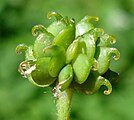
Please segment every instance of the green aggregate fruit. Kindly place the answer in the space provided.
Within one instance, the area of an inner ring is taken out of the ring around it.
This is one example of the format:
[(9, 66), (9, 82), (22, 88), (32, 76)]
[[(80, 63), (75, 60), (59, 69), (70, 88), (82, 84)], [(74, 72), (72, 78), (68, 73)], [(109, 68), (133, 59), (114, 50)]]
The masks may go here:
[(105, 86), (104, 94), (109, 95), (112, 90), (112, 84), (119, 78), (119, 74), (110, 69), (110, 65), (111, 59), (113, 55), (114, 60), (118, 60), (120, 58), (120, 54), (117, 48), (115, 48), (112, 46), (116, 41), (115, 37), (106, 33), (102, 28), (97, 28), (92, 22), (91, 24), (91, 19), (99, 20), (99, 18), (94, 16), (86, 16), (76, 24), (75, 19), (61, 16), (59, 13), (53, 12), (49, 12), (48, 17), (50, 20), (53, 16), (55, 18), (52, 23), (46, 27), (42, 25), (37, 25), (32, 28), (32, 33), (34, 37), (35, 35), (35, 40), (32, 45), (21, 44), (16, 47), (16, 54), (20, 54), (23, 50), (25, 55), (25, 60), (20, 63), (18, 70), (23, 77), (26, 78), (35, 85), (41, 87), (45, 87), (49, 86), (55, 88), (59, 88), (60, 91), (64, 91), (69, 88), (76, 90), (83, 93), (89, 94), (93, 94), (103, 86)]

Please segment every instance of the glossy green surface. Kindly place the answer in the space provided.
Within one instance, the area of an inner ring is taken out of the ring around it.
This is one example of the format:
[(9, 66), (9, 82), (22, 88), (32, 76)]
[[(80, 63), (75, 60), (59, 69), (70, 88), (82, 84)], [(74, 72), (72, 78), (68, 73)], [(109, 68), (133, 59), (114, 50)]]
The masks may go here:
[(71, 43), (72, 43), (75, 38), (75, 25), (76, 24), (72, 23), (71, 24), (66, 27), (66, 28), (59, 32), (59, 33), (54, 39), (52, 44), (54, 45), (58, 45), (63, 46), (66, 50)]
[(38, 84), (44, 86), (48, 86), (54, 82), (55, 78), (51, 77), (48, 71), (48, 66), (50, 59), (51, 58), (39, 58), (41, 59), (37, 59), (35, 71), (34, 69), (31, 73), (31, 74), (33, 81)]
[(115, 47), (121, 52), (121, 57), (118, 61), (114, 61), (112, 57), (110, 64), (110, 69), (115, 72), (120, 73), (119, 81), (113, 85), (113, 92), (108, 96), (103, 95), (102, 87), (94, 95), (84, 95), (74, 92), (72, 103), (71, 120), (76, 120), (134, 120), (133, 107), (132, 107), (134, 99), (133, 90), (134, 92), (134, 73), (133, 75), (134, 67), (133, 57), (134, 45), (134, 33), (133, 35), (134, 27), (134, 20), (133, 16), (134, 6), (134, 0), (114, 0), (110, 1), (104, 0), (95, 1), (88, 0), (82, 1), (84, 0), (55, 0), (57, 1), (49, 0), (29, 0), (31, 1), (23, 0), (12, 0), (9, 1), (3, 0), (0, 1), (0, 53), (0, 82), (1, 80), (0, 88), (0, 119), (3, 120), (13, 119), (14, 120), (43, 120), (41, 119), (50, 120), (56, 120), (55, 106), (52, 98), (51, 87), (39, 88), (33, 85), (25, 78), (20, 75), (17, 70), (20, 62), (24, 60), (24, 51), (19, 55), (15, 54), (15, 48), (19, 43), (24, 43), (28, 46), (33, 44), (35, 39), (31, 34), (31, 28), (36, 25), (41, 24), (47, 28), (55, 19), (53, 16), (51, 20), (47, 20), (47, 13), (53, 10), (65, 16), (67, 15), (70, 18), (74, 17), (77, 24), (85, 15), (97, 16), (101, 19), (97, 22), (92, 19), (91, 22), (96, 27), (100, 27), (104, 29), (106, 34), (114, 35), (117, 40), (115, 45), (110, 45), (111, 47)]
[(66, 23), (63, 17), (59, 14), (55, 12), (49, 12), (47, 16), (48, 16), (49, 19), (51, 19), (51, 17), (55, 17), (56, 19), (57, 20), (52, 23), (47, 27), (47, 31), (51, 33), (55, 36), (57, 36), (61, 30), (62, 31), (66, 26)]
[(118, 60), (120, 58), (120, 54), (118, 50), (114, 48), (104, 47), (99, 47), (98, 49), (97, 47), (96, 58), (98, 62), (98, 67), (99, 65), (98, 71), (100, 74), (104, 74), (108, 69), (109, 68), (112, 55), (115, 54), (113, 58), (116, 60)]
[(90, 72), (90, 65), (88, 59), (88, 57), (84, 54), (79, 54), (74, 63), (73, 63), (74, 77), (75, 81), (79, 83), (80, 84), (81, 84), (86, 81), (87, 78)]
[(47, 54), (45, 55), (51, 58), (49, 64), (48, 68), (49, 74), (53, 77), (57, 77), (60, 71), (63, 67), (65, 64), (65, 51), (63, 47), (62, 46), (58, 46), (54, 45), (55, 46), (50, 46), (44, 49), (44, 53)]
[(33, 27), (32, 32), (34, 36), (38, 36), (37, 37), (34, 44), (33, 51), (35, 57), (37, 58), (44, 57), (45, 56), (43, 52), (43, 49), (48, 46), (51, 45), (54, 38), (54, 36), (52, 34), (48, 32), (44, 26), (40, 25), (37, 25)]
[(79, 39), (77, 39), (73, 41), (70, 45), (66, 51), (66, 64), (70, 63), (74, 60), (77, 55), (78, 49)]
[(73, 69), (71, 65), (72, 64), (69, 64), (65, 66), (60, 72), (58, 78), (60, 89), (62, 91), (63, 91), (69, 86), (73, 79)]
[[(40, 87), (45, 86), (51, 85), (56, 78), (55, 86), (58, 84), (61, 88), (62, 92), (70, 86), (72, 81), (74, 81), (79, 84), (83, 84), (87, 81), (93, 81), (89, 79), (90, 74), (93, 70), (97, 76), (94, 81), (95, 83), (93, 86), (92, 83), (89, 87), (94, 88), (93, 93), (97, 91), (102, 85), (106, 85), (111, 91), (103, 94), (107, 94), (111, 93), (112, 89), (109, 81), (102, 75), (106, 73), (109, 68), (112, 55), (115, 54), (113, 58), (118, 61), (120, 55), (119, 51), (115, 48), (111, 48), (110, 45), (115, 43), (115, 39), (113, 36), (106, 34), (102, 28), (97, 28), (89, 21), (92, 19), (99, 20), (99, 17), (90, 16), (86, 16), (76, 24), (74, 19), (70, 19), (62, 16), (58, 13), (54, 12), (48, 12), (48, 18), (54, 17), (57, 19), (46, 28), (42, 25), (37, 25), (33, 27), (32, 32), (33, 36), (37, 36), (36, 40), (32, 46), (28, 46), (24, 44), (20, 44), (16, 49), (16, 53), (20, 53), (21, 50), (25, 50), (25, 57), (26, 55), (25, 61), (20, 64), (19, 68), (19, 72), (25, 77), (26, 77), (35, 84)], [(75, 89), (75, 83), (74, 86)]]
[(90, 21), (91, 19), (95, 19), (97, 22), (99, 19), (100, 18), (93, 16), (86, 16), (79, 22), (78, 23), (76, 26), (76, 37), (80, 36), (88, 32), (88, 31), (93, 29), (94, 27), (94, 26)]

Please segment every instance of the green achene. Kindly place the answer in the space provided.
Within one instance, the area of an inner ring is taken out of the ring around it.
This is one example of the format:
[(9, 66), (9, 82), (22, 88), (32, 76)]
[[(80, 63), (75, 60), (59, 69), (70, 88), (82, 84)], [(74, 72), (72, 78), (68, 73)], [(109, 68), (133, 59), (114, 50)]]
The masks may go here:
[(97, 28), (91, 23), (91, 19), (99, 20), (99, 18), (94, 16), (86, 16), (81, 20), (77, 24), (73, 18), (69, 19), (69, 17), (64, 17), (58, 13), (54, 12), (48, 12), (48, 19), (55, 18), (55, 19), (47, 28), (42, 25), (37, 25), (33, 27), (32, 32), (33, 36), (35, 36), (35, 42), (31, 45), (21, 44), (16, 47), (16, 53), (19, 54), (23, 51), (25, 52), (25, 60), (20, 63), (18, 70), (23, 77), (28, 79), (30, 82), (39, 87), (46, 87), (50, 86), (52, 88), (53, 94), (55, 98), (57, 111), (58, 120), (69, 120), (70, 116), (70, 108), (73, 91), (77, 91), (81, 93), (88, 94), (92, 94), (96, 92), (104, 86), (104, 95), (109, 95), (112, 91), (112, 84), (118, 80), (119, 74), (110, 69), (110, 64), (112, 56), (114, 54), (114, 60), (118, 60), (120, 58), (120, 54), (117, 48), (115, 48), (112, 46), (116, 41), (115, 37), (106, 33), (102, 28)]

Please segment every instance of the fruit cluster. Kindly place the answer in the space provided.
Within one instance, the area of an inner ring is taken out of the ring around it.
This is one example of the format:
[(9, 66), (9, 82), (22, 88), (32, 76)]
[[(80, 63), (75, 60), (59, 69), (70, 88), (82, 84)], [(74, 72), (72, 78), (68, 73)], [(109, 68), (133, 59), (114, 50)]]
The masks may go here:
[(25, 61), (21, 62), (19, 67), (19, 71), (22, 75), (30, 80), (34, 84), (40, 87), (53, 86), (59, 86), (60, 91), (63, 91), (69, 87), (72, 87), (77, 90), (83, 92), (87, 94), (91, 94), (98, 90), (103, 85), (108, 88), (103, 93), (107, 95), (111, 93), (112, 89), (111, 81), (117, 80), (118, 74), (114, 72), (109, 69), (110, 63), (110, 59), (114, 53), (114, 59), (117, 60), (119, 59), (120, 55), (119, 51), (115, 48), (111, 48), (109, 44), (114, 44), (116, 41), (114, 37), (105, 33), (103, 29), (99, 28), (95, 28), (93, 24), (89, 21), (92, 19), (98, 20), (100, 18), (93, 16), (85, 16), (81, 21), (76, 24), (74, 19), (70, 19), (67, 17), (63, 17), (59, 14), (55, 12), (48, 12), (48, 18), (54, 17), (57, 19), (46, 28), (42, 25), (38, 25), (34, 26), (32, 30), (32, 35), (37, 36), (33, 45), (29, 46), (24, 44), (21, 44), (16, 47), (16, 51), (18, 54), (21, 53), (21, 50), (25, 50)]

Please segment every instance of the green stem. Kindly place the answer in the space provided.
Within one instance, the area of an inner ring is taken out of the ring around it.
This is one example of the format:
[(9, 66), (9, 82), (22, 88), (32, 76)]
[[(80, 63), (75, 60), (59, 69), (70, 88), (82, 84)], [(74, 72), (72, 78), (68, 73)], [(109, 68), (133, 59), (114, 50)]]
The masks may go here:
[(60, 91), (58, 87), (57, 86), (54, 90), (54, 94), (53, 94), (56, 99), (55, 100), (57, 112), (57, 115), (58, 119), (56, 120), (70, 120), (70, 115), (71, 105), (71, 101), (73, 93), (73, 90), (70, 88), (68, 88), (62, 92)]

